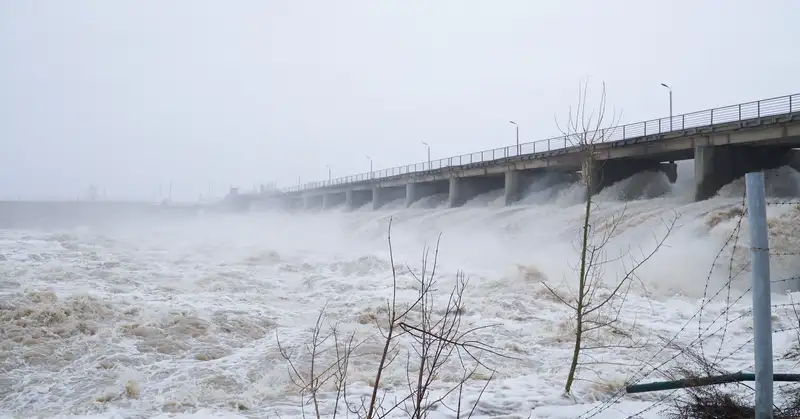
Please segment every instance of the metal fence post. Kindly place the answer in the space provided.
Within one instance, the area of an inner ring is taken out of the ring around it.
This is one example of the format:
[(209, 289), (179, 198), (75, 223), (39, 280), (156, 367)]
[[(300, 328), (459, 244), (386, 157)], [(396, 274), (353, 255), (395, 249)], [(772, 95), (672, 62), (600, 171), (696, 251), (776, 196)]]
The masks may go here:
[(769, 253), (768, 230), (766, 214), (766, 203), (764, 177), (763, 172), (752, 172), (746, 174), (746, 186), (747, 208), (750, 234), (752, 261), (752, 274), (753, 284), (752, 288), (753, 310), (755, 373), (755, 411), (756, 419), (773, 419), (773, 375), (771, 309)]

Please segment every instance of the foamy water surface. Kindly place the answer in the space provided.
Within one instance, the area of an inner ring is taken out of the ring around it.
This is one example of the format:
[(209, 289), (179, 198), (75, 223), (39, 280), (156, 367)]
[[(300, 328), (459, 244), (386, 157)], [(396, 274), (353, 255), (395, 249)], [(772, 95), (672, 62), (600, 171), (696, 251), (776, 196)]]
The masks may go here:
[[(391, 292), (392, 268), (386, 243), (390, 217), (400, 302), (413, 301), (416, 285), (406, 265), (418, 270), (425, 245), (433, 246), (441, 232), (438, 268), (439, 294), (443, 299), (461, 269), (469, 279), (464, 298), (464, 328), (483, 326), (473, 337), (497, 350), (483, 355), (483, 364), (496, 370), (476, 409), (477, 417), (575, 418), (612, 398), (632, 376), (638, 378), (675, 354), (660, 338), (678, 337), (677, 341), (720, 359), (720, 367), (733, 371), (752, 368), (750, 299), (747, 295), (725, 310), (749, 286), (746, 220), (731, 263), (731, 248), (725, 251), (707, 283), (713, 261), (738, 224), (742, 198), (741, 180), (727, 186), (716, 199), (698, 203), (690, 202), (691, 180), (683, 171), (677, 185), (668, 185), (661, 175), (642, 174), (605, 190), (598, 199), (597, 218), (603, 221), (625, 209), (625, 217), (608, 250), (649, 251), (665, 232), (664, 221), (679, 216), (664, 248), (640, 269), (623, 308), (619, 325), (639, 346), (592, 350), (592, 364), (582, 368), (570, 398), (562, 394), (572, 349), (571, 313), (542, 285), (544, 280), (564, 293), (574, 281), (575, 248), (583, 207), (579, 190), (536, 184), (519, 205), (503, 208), (495, 194), (482, 195), (458, 209), (431, 208), (441, 204), (441, 197), (430, 197), (405, 210), (399, 201), (375, 212), (205, 214), (180, 218), (127, 217), (125, 222), (0, 230), (0, 408), (7, 417), (140, 418), (224, 418), (297, 417), (302, 415), (300, 397), (277, 347), (276, 335), (302, 368), (309, 364), (302, 352), (323, 306), (330, 322), (366, 341), (351, 364), (350, 389), (353, 399), (369, 394), (381, 341), (371, 340)], [(800, 251), (800, 209), (795, 205), (769, 206), (772, 249), (784, 253)], [(642, 417), (660, 417), (664, 405), (653, 407), (665, 394), (647, 393), (623, 398), (595, 417), (617, 418), (643, 411)], [(392, 364), (382, 382), (389, 400), (407, 390), (405, 361)], [(773, 278), (795, 277), (800, 269), (796, 256), (772, 259)], [(463, 389), (466, 403), (476, 400), (491, 373), (479, 368)], [(444, 391), (460, 378), (461, 371), (456, 363), (448, 364), (433, 385), (436, 392)], [(704, 295), (713, 295), (726, 283), (729, 268), (743, 272), (733, 281), (733, 293), (722, 292), (696, 317)], [(716, 318), (713, 332), (735, 317), (742, 317), (700, 347), (691, 341)], [(781, 169), (767, 177), (771, 185), (797, 185), (797, 173)], [(775, 354), (785, 353), (796, 340), (795, 332), (775, 333)], [(775, 329), (796, 327), (795, 316), (776, 308)], [(773, 302), (781, 305), (799, 297), (776, 287)], [(323, 387), (322, 411), (331, 412), (330, 383)], [(622, 202), (617, 196), (634, 188), (645, 198)], [(623, 267), (609, 264), (604, 274), (612, 283)], [(439, 407), (433, 417), (453, 417), (452, 413)], [(793, 365), (778, 359), (776, 372)], [(646, 381), (664, 379), (654, 372)]]

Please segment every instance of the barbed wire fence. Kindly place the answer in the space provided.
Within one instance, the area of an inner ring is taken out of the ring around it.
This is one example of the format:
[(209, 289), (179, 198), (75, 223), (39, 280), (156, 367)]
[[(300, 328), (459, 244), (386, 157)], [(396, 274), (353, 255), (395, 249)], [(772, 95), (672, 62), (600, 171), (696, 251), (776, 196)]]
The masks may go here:
[[(714, 258), (705, 280), (703, 295), (698, 308), (672, 336), (661, 337), (662, 344), (640, 364), (628, 380), (627, 386), (613, 393), (609, 398), (583, 414), (579, 418), (594, 418), (614, 407), (628, 395), (627, 390), (645, 381), (687, 379), (694, 379), (753, 371), (756, 365), (753, 354), (755, 341), (753, 307), (750, 299), (753, 292), (752, 261), (749, 233), (747, 190), (743, 189), (740, 202), (720, 212), (721, 216), (734, 226)], [(779, 302), (770, 305), (772, 323), (771, 332), (772, 339), (783, 343), (780, 348), (772, 351), (771, 358), (776, 363), (775, 373), (784, 374), (796, 372), (800, 363), (800, 297), (789, 292), (800, 290), (800, 250), (791, 238), (799, 239), (800, 233), (792, 230), (793, 225), (800, 229), (800, 199), (766, 198), (762, 201), (767, 211), (766, 232), (770, 242), (766, 249), (754, 249), (768, 251), (768, 264), (777, 268), (771, 272), (767, 294), (785, 293)], [(626, 417), (634, 419), (652, 411), (669, 412), (675, 417), (691, 417), (679, 415), (685, 408), (704, 396), (726, 398), (728, 394), (736, 401), (749, 400), (751, 407), (756, 388), (751, 382), (725, 382), (730, 385), (724, 393), (716, 386), (707, 391), (682, 388), (666, 389), (648, 397), (652, 402), (645, 408)], [(777, 411), (791, 410), (788, 415), (800, 415), (800, 386), (795, 382), (775, 384), (774, 392), (782, 402), (773, 404)], [(751, 332), (749, 338), (732, 337), (732, 327)], [(768, 186), (781, 173), (762, 172)], [(720, 269), (725, 269), (726, 279), (721, 283), (717, 280)], [(684, 339), (688, 331), (695, 328), (697, 333), (689, 340)]]

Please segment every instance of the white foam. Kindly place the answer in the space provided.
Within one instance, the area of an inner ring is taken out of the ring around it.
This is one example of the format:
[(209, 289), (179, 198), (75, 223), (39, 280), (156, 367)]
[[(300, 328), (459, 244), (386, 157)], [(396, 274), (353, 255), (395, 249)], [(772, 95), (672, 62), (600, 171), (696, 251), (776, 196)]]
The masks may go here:
[[(622, 317), (638, 339), (654, 338), (647, 348), (598, 350), (592, 355), (613, 362), (597, 367), (607, 383), (576, 382), (573, 401), (561, 395), (570, 353), (569, 311), (541, 285), (544, 279), (563, 292), (575, 276), (570, 267), (578, 258), (572, 247), (581, 225), (583, 191), (577, 186), (555, 188), (546, 183), (530, 188), (521, 204), (504, 208), (497, 193), (475, 198), (464, 208), (447, 209), (442, 196), (425, 198), (406, 210), (399, 199), (379, 211), (336, 211), (294, 215), (284, 213), (212, 214), (163, 222), (153, 220), (52, 231), (0, 231), (0, 315), (2, 319), (0, 404), (9, 415), (84, 418), (143, 417), (201, 419), (300, 415), (300, 405), (276, 346), (276, 331), (288, 349), (302, 350), (320, 307), (325, 304), (332, 320), (364, 337), (375, 333), (369, 319), (381, 310), (390, 291), (391, 268), (386, 243), (387, 226), (392, 216), (395, 264), (401, 270), (399, 299), (413, 299), (413, 281), (402, 265), (418, 266), (423, 246), (433, 244), (441, 232), (439, 276), (443, 290), (452, 285), (460, 268), (472, 279), (465, 296), (466, 322), (472, 325), (499, 324), (495, 328), (479, 330), (477, 337), (516, 359), (488, 355), (485, 361), (497, 368), (496, 380), (489, 386), (477, 411), (480, 416), (576, 417), (611, 396), (636, 370), (637, 360), (649, 359), (661, 345), (654, 336), (674, 336), (687, 345), (697, 336), (697, 322), (680, 331), (699, 306), (701, 296), (715, 294), (728, 279), (728, 248), (705, 288), (712, 261), (739, 222), (741, 195), (731, 193), (703, 202), (691, 203), (681, 182), (651, 199), (619, 200), (619, 192), (636, 184), (638, 190), (664, 186), (660, 174), (624, 181), (607, 189), (597, 200), (596, 225), (625, 209), (626, 215), (608, 252), (649, 250), (663, 230), (663, 219), (681, 215), (666, 247), (638, 272), (641, 280), (632, 290)], [(800, 210), (794, 206), (769, 206), (773, 250), (788, 253), (800, 250)], [(724, 344), (709, 338), (703, 350), (713, 355), (721, 344), (723, 356), (752, 338), (748, 316), (728, 326)], [(378, 358), (368, 354), (353, 362), (353, 393), (365, 392)], [(748, 288), (746, 238), (744, 229), (733, 261), (746, 269), (734, 280), (733, 300)], [(611, 418), (645, 409), (657, 395), (626, 399), (598, 417)], [(719, 315), (714, 331), (723, 324), (728, 295), (725, 291), (703, 311), (703, 328)], [(724, 369), (749, 368), (753, 358), (747, 347), (721, 362)], [(799, 264), (792, 258), (773, 258), (773, 276), (795, 276)], [(400, 389), (406, 375), (400, 362), (388, 371), (385, 380)], [(474, 399), (485, 382), (475, 379), (465, 389), (467, 399)], [(776, 310), (776, 328), (792, 324), (793, 316)], [(785, 351), (793, 340), (777, 334), (775, 352)], [(730, 311), (729, 318), (747, 312), (748, 296)], [(605, 274), (611, 279), (622, 272), (622, 267), (609, 265)], [(777, 173), (776, 178), (791, 185), (797, 178)], [(775, 303), (787, 302), (787, 295), (775, 294)], [(656, 356), (656, 361), (669, 358), (671, 351)], [(776, 371), (790, 365), (777, 361)], [(332, 401), (327, 397), (322, 408), (329, 409)]]

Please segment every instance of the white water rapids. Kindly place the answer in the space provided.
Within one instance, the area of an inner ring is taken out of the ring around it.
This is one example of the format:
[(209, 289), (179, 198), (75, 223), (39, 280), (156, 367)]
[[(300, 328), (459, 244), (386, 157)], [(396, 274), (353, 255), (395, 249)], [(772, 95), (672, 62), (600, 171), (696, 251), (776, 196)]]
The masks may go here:
[[(610, 399), (648, 359), (653, 366), (675, 353), (669, 349), (658, 355), (659, 338), (677, 336), (687, 346), (697, 337), (697, 318), (689, 322), (701, 305), (712, 263), (740, 219), (742, 179), (725, 187), (717, 198), (695, 204), (691, 199), (691, 162), (681, 163), (678, 184), (668, 185), (662, 175), (641, 174), (604, 190), (598, 198), (597, 218), (604, 219), (626, 207), (626, 215), (609, 248), (648, 252), (664, 232), (663, 219), (680, 216), (664, 247), (637, 272), (641, 282), (632, 288), (622, 312), (621, 325), (639, 339), (651, 338), (648, 348), (596, 349), (591, 355), (601, 362), (580, 372), (571, 398), (562, 395), (572, 349), (570, 310), (550, 295), (542, 281), (565, 290), (564, 280), (574, 283), (575, 247), (583, 209), (579, 190), (534, 184), (520, 204), (504, 208), (492, 194), (476, 198), (460, 209), (434, 208), (442, 197), (430, 197), (405, 210), (399, 202), (378, 211), (330, 212), (295, 214), (255, 211), (245, 214), (201, 214), (177, 218), (129, 217), (117, 222), (50, 223), (45, 227), (10, 227), (0, 231), (0, 416), (19, 418), (46, 417), (95, 418), (229, 418), (300, 417), (300, 399), (277, 348), (276, 333), (289, 351), (301, 352), (321, 308), (345, 331), (354, 331), (362, 338), (375, 334), (374, 318), (379, 318), (391, 293), (391, 267), (386, 238), (389, 219), (393, 218), (394, 261), (398, 269), (399, 298), (406, 303), (413, 298), (413, 281), (405, 266), (418, 269), (424, 246), (433, 246), (442, 233), (437, 274), (441, 294), (452, 286), (460, 269), (469, 279), (464, 302), (464, 321), (469, 327), (495, 325), (477, 331), (474, 338), (497, 349), (482, 360), (497, 371), (474, 413), (479, 417), (574, 418)], [(734, 372), (752, 367), (750, 300), (747, 295), (734, 304), (729, 317), (744, 316), (727, 328), (725, 336), (706, 339), (704, 351), (713, 355), (721, 344), (722, 367)], [(800, 208), (796, 205), (773, 205), (769, 207), (771, 250), (782, 255), (800, 251)], [(351, 363), (351, 398), (365, 395), (373, 378), (380, 344), (371, 340)], [(622, 398), (596, 417), (617, 418), (645, 410), (664, 395), (658, 392)], [(746, 270), (733, 281), (733, 300), (749, 287), (746, 218), (733, 264)], [(393, 363), (382, 382), (391, 397), (406, 390), (406, 362)], [(783, 167), (767, 174), (770, 191), (800, 186), (800, 175)], [(800, 276), (800, 257), (772, 257), (773, 279)], [(775, 333), (776, 373), (792, 366), (779, 358), (796, 341), (795, 332)], [(728, 279), (729, 248), (713, 271), (707, 295), (714, 295)], [(705, 307), (701, 320), (706, 323), (721, 315), (728, 305), (725, 291)], [(464, 400), (474, 402), (489, 376), (481, 373), (466, 382)], [(448, 388), (461, 372), (449, 364), (433, 384), (436, 389)], [(798, 297), (779, 287), (796, 286), (789, 281), (775, 284), (773, 303), (779, 305)], [(776, 309), (775, 329), (797, 327), (795, 318)], [(634, 186), (646, 196), (665, 195), (622, 202), (618, 193)], [(604, 274), (612, 280), (622, 267), (610, 264)], [(660, 417), (661, 406), (645, 412), (642, 417)], [(333, 402), (326, 392), (321, 407), (328, 412)], [(453, 417), (445, 408), (438, 408), (433, 417)], [(647, 381), (664, 379), (655, 373)]]

